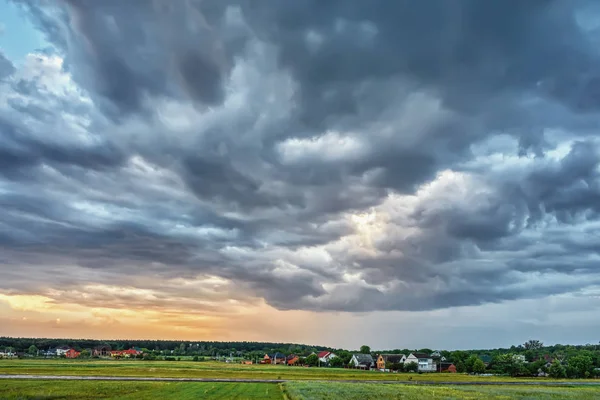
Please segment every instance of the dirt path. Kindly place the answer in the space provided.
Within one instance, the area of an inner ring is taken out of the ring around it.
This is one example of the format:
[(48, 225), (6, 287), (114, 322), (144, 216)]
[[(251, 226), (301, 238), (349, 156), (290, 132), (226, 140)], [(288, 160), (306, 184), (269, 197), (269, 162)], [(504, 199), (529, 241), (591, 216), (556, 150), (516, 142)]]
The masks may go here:
[[(140, 381), (163, 382), (186, 382), (241, 383), (282, 383), (294, 380), (278, 379), (241, 379), (229, 378), (225, 379), (209, 378), (172, 378), (150, 377), (103, 376), (71, 376), (49, 375), (17, 375), (1, 374), (0, 379), (54, 380), (72, 380), (95, 381)], [(362, 384), (366, 383), (381, 384), (398, 384), (421, 385), (491, 385), (514, 386), (600, 386), (600, 381), (596, 380), (566, 381), (562, 382), (544, 381), (485, 381), (481, 382), (475, 381), (409, 381), (361, 380), (301, 380), (304, 382), (320, 382), (353, 383)]]

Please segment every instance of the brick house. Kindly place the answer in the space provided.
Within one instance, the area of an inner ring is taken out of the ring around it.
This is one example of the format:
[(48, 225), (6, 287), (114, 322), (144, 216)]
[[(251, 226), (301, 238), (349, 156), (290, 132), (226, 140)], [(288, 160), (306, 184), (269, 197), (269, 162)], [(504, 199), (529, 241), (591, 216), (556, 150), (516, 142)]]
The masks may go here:
[(456, 367), (453, 363), (447, 362), (441, 362), (440, 365), (440, 372), (455, 373), (457, 372)]
[(299, 357), (296, 355), (292, 354), (292, 355), (287, 356), (286, 360), (286, 364), (289, 365), (296, 365), (299, 361)]
[(80, 354), (80, 352), (72, 348), (71, 348), (64, 353), (65, 357), (71, 359), (77, 358)]

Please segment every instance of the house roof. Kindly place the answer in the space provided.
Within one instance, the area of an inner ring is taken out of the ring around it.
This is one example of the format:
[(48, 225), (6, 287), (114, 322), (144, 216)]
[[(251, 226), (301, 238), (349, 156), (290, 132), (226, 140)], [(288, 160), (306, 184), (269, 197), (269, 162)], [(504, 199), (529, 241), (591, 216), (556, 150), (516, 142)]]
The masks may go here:
[(373, 363), (374, 361), (371, 355), (369, 354), (365, 354), (357, 353), (352, 355), (355, 357), (359, 364)]
[(404, 354), (382, 354), (379, 356), (382, 356), (385, 362), (396, 363), (400, 363), (405, 356)]
[(424, 353), (415, 352), (410, 354), (419, 359), (429, 359), (431, 358), (428, 354)]
[(284, 359), (287, 357), (283, 354), (278, 352), (272, 354), (268, 354), (269, 358), (272, 359)]
[(294, 358), (298, 358), (298, 356), (294, 354), (291, 354), (287, 356), (286, 359), (289, 360), (293, 360)]
[(453, 363), (449, 362), (441, 362), (440, 365), (440, 367), (442, 371), (447, 369), (454, 365)]
[(317, 355), (320, 359), (321, 358), (325, 357), (331, 353), (328, 351), (322, 351), (317, 354)]

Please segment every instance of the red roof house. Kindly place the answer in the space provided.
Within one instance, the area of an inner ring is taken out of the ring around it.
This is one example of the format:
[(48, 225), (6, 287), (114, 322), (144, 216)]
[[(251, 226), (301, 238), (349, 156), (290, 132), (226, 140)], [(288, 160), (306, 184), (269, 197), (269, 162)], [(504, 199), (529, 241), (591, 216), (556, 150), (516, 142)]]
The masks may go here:
[(80, 352), (75, 350), (71, 348), (65, 352), (65, 357), (71, 359), (77, 358), (80, 354)]

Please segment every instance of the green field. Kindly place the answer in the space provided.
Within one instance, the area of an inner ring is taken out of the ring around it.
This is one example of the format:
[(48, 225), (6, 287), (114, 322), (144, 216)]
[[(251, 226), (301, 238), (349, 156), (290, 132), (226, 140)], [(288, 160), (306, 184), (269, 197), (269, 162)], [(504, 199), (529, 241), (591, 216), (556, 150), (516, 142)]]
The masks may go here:
[(600, 388), (580, 387), (499, 386), (463, 386), (457, 387), (404, 385), (373, 383), (366, 384), (313, 382), (288, 382), (284, 384), (247, 383), (139, 382), (13, 380), (12, 380), (0, 381), (0, 399), (5, 400), (27, 399), (48, 400), (136, 399), (184, 400), (189, 399), (241, 399), (316, 400), (331, 400), (335, 399), (354, 400), (389, 400), (396, 399), (417, 400), (424, 399), (463, 400), (490, 399), (494, 400), (525, 399), (533, 400), (560, 399), (589, 400), (600, 398)]
[[(172, 361), (146, 361), (82, 360), (29, 360), (0, 360), (0, 374), (55, 375), (100, 376), (127, 376), (160, 377), (195, 378), (226, 378), (304, 380), (367, 380), (420, 381), (459, 381), (478, 382), (501, 381), (513, 381), (517, 378), (503, 377), (482, 377), (459, 374), (446, 374), (384, 373), (377, 371), (367, 371), (340, 369), (292, 367), (281, 366), (228, 364), (212, 362)], [(548, 380), (544, 378), (528, 378), (521, 381), (537, 381)]]
[(578, 387), (503, 386), (462, 386), (458, 387), (402, 385), (335, 383), (323, 383), (291, 382), (285, 384), (284, 390), (289, 400), (331, 400), (335, 399), (356, 400), (376, 399), (381, 400), (403, 399), (410, 400), (430, 399), (449, 400), (468, 400), (490, 399), (494, 400), (525, 399), (531, 400), (562, 399), (591, 400), (600, 398), (600, 388)]
[(197, 399), (249, 399), (281, 400), (283, 396), (279, 386), (275, 384), (252, 383), (248, 384), (222, 383), (195, 383), (147, 382), (133, 382), (47, 381), (12, 380), (8, 381), (0, 381), (0, 400), (16, 399), (57, 400), (129, 399), (133, 400), (144, 399), (176, 400)]

